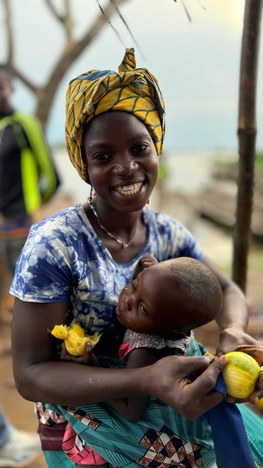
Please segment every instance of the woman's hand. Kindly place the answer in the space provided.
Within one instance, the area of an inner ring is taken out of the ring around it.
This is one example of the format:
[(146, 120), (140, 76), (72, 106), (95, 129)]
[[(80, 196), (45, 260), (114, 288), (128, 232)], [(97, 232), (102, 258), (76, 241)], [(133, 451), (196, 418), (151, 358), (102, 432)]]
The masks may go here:
[[(162, 359), (153, 364), (149, 373), (149, 394), (152, 394), (173, 408), (189, 420), (196, 418), (211, 408), (217, 405), (224, 398), (222, 394), (215, 391), (214, 388), (218, 377), (224, 367), (227, 363), (227, 359), (223, 356), (213, 361), (210, 357), (200, 356), (190, 357), (174, 356), (170, 356)], [(200, 374), (193, 382), (190, 378), (191, 374)]]
[(237, 350), (238, 347), (245, 346), (262, 347), (263, 350), (263, 344), (259, 342), (255, 339), (249, 335), (239, 327), (231, 326), (221, 331), (220, 336), (220, 343), (218, 348), (215, 354), (225, 354), (230, 351)]
[(255, 391), (250, 395), (248, 401), (256, 406), (259, 410), (263, 412), (263, 372), (262, 370), (259, 378), (260, 379), (258, 379)]

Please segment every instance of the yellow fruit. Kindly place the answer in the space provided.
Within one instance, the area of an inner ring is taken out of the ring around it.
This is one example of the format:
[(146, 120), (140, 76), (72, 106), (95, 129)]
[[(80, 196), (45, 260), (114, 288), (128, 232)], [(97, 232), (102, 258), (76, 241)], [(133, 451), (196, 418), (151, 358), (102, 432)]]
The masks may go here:
[(228, 363), (225, 367), (222, 372), (228, 395), (232, 396), (235, 398), (245, 399), (254, 391), (258, 378), (260, 374), (260, 367), (255, 359), (251, 356), (243, 352), (237, 351), (226, 353), (226, 357), (228, 358)]
[(51, 332), (52, 335), (59, 339), (63, 339), (67, 337), (68, 333), (68, 327), (67, 327), (64, 325), (55, 325)]
[(89, 342), (92, 346), (92, 348), (97, 344), (101, 336), (98, 332), (93, 335), (86, 335), (85, 332), (81, 326), (75, 322), (71, 322), (73, 323), (69, 326), (63, 325), (55, 325), (53, 329), (51, 330), (51, 334), (57, 338), (64, 340), (66, 351), (73, 356), (80, 356), (84, 355), (86, 348), (86, 344)]

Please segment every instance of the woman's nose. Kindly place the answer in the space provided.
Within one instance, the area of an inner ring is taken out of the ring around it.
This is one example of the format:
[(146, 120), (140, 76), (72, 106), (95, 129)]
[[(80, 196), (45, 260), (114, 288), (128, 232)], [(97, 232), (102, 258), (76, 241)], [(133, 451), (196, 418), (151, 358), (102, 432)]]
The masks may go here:
[(120, 174), (126, 174), (130, 175), (131, 174), (138, 169), (138, 165), (137, 161), (132, 158), (128, 157), (122, 157), (124, 158), (120, 158), (116, 163), (114, 167), (114, 172)]

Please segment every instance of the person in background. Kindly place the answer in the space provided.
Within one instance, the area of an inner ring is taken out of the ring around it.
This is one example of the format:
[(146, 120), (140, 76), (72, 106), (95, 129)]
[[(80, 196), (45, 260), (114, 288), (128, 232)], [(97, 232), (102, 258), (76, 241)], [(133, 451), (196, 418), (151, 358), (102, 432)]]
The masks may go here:
[[(148, 203), (157, 181), (159, 160), (162, 150), (165, 127), (165, 106), (157, 80), (146, 68), (136, 68), (134, 49), (127, 49), (118, 71), (90, 69), (69, 82), (66, 99), (66, 142), (70, 159), (80, 175), (93, 189), (95, 195), (32, 226), (28, 238), (18, 261), (10, 292), (15, 298), (12, 322), (12, 351), (14, 375), (18, 390), (25, 399), (36, 402), (42, 446), (49, 467), (73, 467), (72, 463), (63, 453), (62, 442), (66, 425), (70, 423), (85, 445), (90, 446), (111, 465), (120, 467), (129, 466), (167, 467), (175, 465), (214, 467), (216, 460), (210, 426), (198, 417), (223, 401), (224, 396), (214, 388), (219, 375), (228, 361), (223, 355), (215, 360), (206, 356), (167, 356), (150, 365), (137, 368), (109, 368), (84, 365), (57, 359), (56, 343), (49, 331), (57, 324), (70, 324), (74, 317), (88, 334), (89, 329), (102, 334), (99, 353), (115, 358), (123, 338), (123, 329), (116, 320), (115, 311), (121, 290), (132, 280), (138, 260), (144, 256), (153, 256), (160, 262), (173, 258), (190, 257), (203, 262), (214, 272), (222, 290), (223, 305), (216, 319), (220, 336), (219, 352), (225, 353), (242, 345), (261, 345), (246, 333), (248, 317), (246, 301), (243, 293), (203, 252), (192, 235), (181, 223), (165, 214), (151, 209)], [(143, 418), (135, 422), (128, 421), (107, 405), (107, 401), (142, 396), (150, 400)], [(252, 422), (246, 428), (255, 461), (263, 465), (262, 444), (252, 416)], [(187, 377), (194, 372), (202, 372), (193, 382)], [(166, 432), (165, 444), (158, 436)], [(257, 394), (263, 391), (260, 385)]]
[(58, 188), (59, 182), (58, 174), (43, 132), (38, 122), (34, 117), (14, 109), (11, 104), (11, 99), (13, 88), (10, 73), (5, 65), (0, 64), (0, 250), (1, 274), (7, 278), (13, 277), (16, 261), (24, 244), (31, 226), (41, 205), (49, 200)]
[[(2, 307), (0, 311), (0, 316), (7, 318), (4, 314), (12, 309), (11, 297), (6, 297), (4, 284), (11, 280), (14, 273), (17, 259), (25, 242), (36, 213), (43, 203), (49, 200), (56, 190), (59, 184), (59, 179), (46, 140), (39, 124), (35, 118), (14, 109), (11, 104), (12, 86), (10, 73), (5, 65), (0, 64), (0, 257), (1, 267), (0, 271), (1, 293), (0, 303)], [(6, 467), (27, 466), (40, 452), (40, 444), (38, 435), (21, 431), (12, 426), (5, 415), (3, 410), (0, 406), (0, 467)]]

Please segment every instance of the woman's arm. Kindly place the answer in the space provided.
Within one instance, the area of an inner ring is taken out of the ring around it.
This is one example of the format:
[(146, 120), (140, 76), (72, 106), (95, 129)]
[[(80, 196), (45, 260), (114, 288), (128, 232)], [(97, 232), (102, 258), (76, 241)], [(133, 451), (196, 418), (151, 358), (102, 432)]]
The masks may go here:
[(217, 351), (219, 353), (225, 353), (236, 348), (238, 345), (260, 345), (257, 341), (246, 333), (246, 329), (248, 322), (248, 313), (246, 299), (243, 293), (238, 286), (223, 273), (209, 258), (205, 257), (203, 261), (216, 275), (222, 288), (224, 299), (221, 315), (216, 318), (220, 333), (220, 345)]
[(65, 324), (68, 307), (68, 303), (29, 303), (16, 299), (13, 312), (12, 327), (12, 343), (14, 376), (18, 390), (25, 399), (36, 401), (51, 402), (63, 405), (71, 405), (75, 406), (87, 403), (103, 401), (109, 398), (117, 398), (134, 394), (135, 390), (138, 370), (131, 371), (134, 375), (129, 378), (121, 370), (106, 369), (86, 366), (73, 362), (61, 361), (56, 359), (56, 341), (49, 332), (55, 324)]
[[(49, 402), (62, 405), (77, 406), (85, 404), (106, 401), (113, 399), (154, 395), (191, 420), (198, 416), (221, 401), (222, 395), (213, 390), (218, 376), (226, 363), (225, 358), (221, 358), (210, 364), (211, 359), (207, 357), (183, 357), (173, 356), (164, 358), (152, 365), (143, 368), (123, 369), (107, 369), (96, 367), (91, 367), (72, 362), (55, 360), (55, 341), (48, 330), (52, 329), (55, 324), (65, 323), (68, 307), (67, 303), (26, 303), (16, 298), (13, 314), (12, 327), (13, 367), (16, 384), (19, 392), (26, 400)], [(203, 373), (193, 383), (189, 383), (187, 375), (195, 370)]]
[[(145, 394), (144, 396), (130, 398), (126, 398), (118, 400), (108, 401), (109, 404), (113, 407), (126, 419), (130, 421), (136, 421), (140, 419), (143, 415), (145, 411), (147, 406), (148, 398)], [(156, 362), (157, 358), (156, 354), (153, 349), (147, 348), (142, 348), (138, 349), (135, 349), (130, 352), (127, 359), (127, 368), (138, 368), (150, 365)]]

